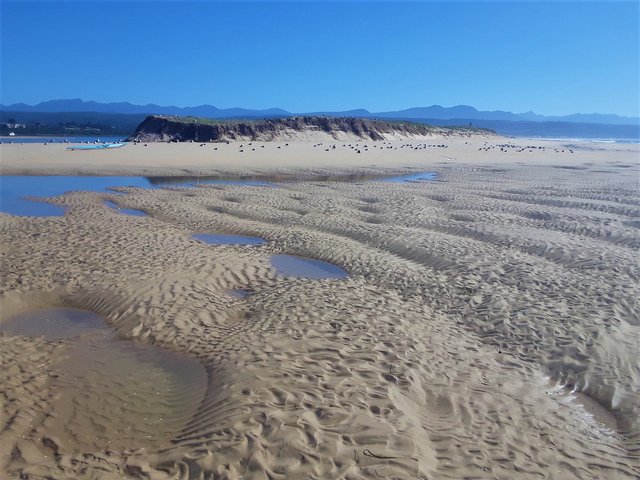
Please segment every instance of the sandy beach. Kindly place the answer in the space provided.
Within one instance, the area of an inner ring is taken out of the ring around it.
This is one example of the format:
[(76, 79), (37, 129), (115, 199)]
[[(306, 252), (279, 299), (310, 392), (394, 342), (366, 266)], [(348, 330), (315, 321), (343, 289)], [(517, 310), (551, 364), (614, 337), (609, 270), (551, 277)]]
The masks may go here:
[(67, 150), (69, 145), (59, 143), (47, 144), (0, 144), (0, 172), (4, 175), (27, 174), (58, 175), (62, 174), (105, 175), (195, 175), (271, 173), (316, 169), (331, 171), (338, 169), (376, 169), (431, 168), (435, 165), (464, 164), (492, 165), (496, 164), (547, 165), (577, 164), (619, 161), (623, 163), (637, 161), (639, 153), (638, 144), (599, 143), (568, 140), (516, 139), (496, 136), (446, 137), (425, 137), (418, 139), (377, 142), (354, 139), (343, 141), (328, 140), (326, 135), (308, 134), (305, 141), (285, 142), (179, 143), (143, 143), (116, 149), (85, 152)]
[[(412, 183), (300, 181), (264, 186), (223, 185), (179, 186), (158, 189), (120, 188), (118, 192), (72, 192), (49, 200), (68, 209), (63, 217), (21, 217), (0, 213), (0, 330), (17, 316), (48, 308), (85, 310), (101, 316), (114, 336), (91, 339), (73, 351), (65, 341), (0, 332), (0, 471), (9, 478), (294, 479), (636, 479), (640, 474), (640, 151), (638, 145), (471, 136), (386, 142), (287, 142), (211, 144), (141, 144), (94, 152), (66, 151), (66, 144), (0, 144), (0, 172), (4, 175), (297, 175), (433, 171), (438, 179)], [(134, 363), (151, 366), (149, 374), (137, 375), (111, 361), (87, 373), (88, 385), (81, 389), (64, 384), (61, 368), (91, 360), (85, 353), (120, 341), (163, 350), (185, 362), (172, 373), (150, 361), (143, 353), (130, 354)], [(350, 275), (345, 279), (308, 279), (283, 276), (270, 263), (276, 253), (308, 257), (338, 265)], [(209, 245), (190, 237), (200, 231), (261, 237), (268, 242), (261, 246)], [(130, 217), (104, 205), (105, 199), (147, 214)], [(103, 380), (115, 370), (116, 386)]]

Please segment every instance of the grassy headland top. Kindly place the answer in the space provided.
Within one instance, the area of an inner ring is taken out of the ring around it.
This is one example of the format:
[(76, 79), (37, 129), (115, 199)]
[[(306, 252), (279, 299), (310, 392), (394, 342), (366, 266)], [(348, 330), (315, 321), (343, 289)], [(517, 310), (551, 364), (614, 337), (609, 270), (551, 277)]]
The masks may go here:
[(275, 141), (279, 140), (304, 141), (398, 140), (425, 137), (471, 136), (472, 135), (495, 135), (491, 130), (467, 127), (438, 127), (404, 121), (392, 121), (347, 117), (301, 116), (271, 119), (221, 120), (202, 118), (152, 115), (147, 117), (130, 137), (130, 141), (173, 141), (218, 142), (239, 140), (244, 141)]

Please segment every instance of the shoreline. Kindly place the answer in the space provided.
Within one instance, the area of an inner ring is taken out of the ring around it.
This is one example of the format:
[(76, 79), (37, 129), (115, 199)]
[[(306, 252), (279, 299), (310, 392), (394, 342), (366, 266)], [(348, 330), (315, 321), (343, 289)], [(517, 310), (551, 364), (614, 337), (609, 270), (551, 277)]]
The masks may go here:
[(152, 170), (135, 168), (100, 170), (102, 169), (78, 170), (51, 169), (40, 171), (35, 171), (31, 169), (6, 172), (0, 172), (0, 177), (25, 176), (43, 176), (116, 177), (143, 177), (155, 179), (168, 178), (187, 178), (195, 181), (199, 179), (240, 180), (247, 179), (279, 182), (332, 181), (342, 182), (354, 180), (370, 180), (391, 178), (395, 176), (408, 175), (422, 173), (436, 173), (433, 167), (425, 165), (424, 169), (418, 166), (409, 168), (377, 167), (316, 168), (300, 167), (301, 168), (246, 170), (248, 169), (226, 170), (196, 170), (156, 169)]

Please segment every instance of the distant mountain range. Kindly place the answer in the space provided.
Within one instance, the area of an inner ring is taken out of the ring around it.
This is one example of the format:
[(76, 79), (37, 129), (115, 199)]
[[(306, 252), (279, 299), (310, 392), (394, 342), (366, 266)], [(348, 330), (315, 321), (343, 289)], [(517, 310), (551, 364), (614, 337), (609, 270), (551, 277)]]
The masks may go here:
[(620, 116), (613, 114), (575, 114), (563, 116), (546, 116), (528, 112), (518, 114), (506, 111), (480, 111), (471, 106), (462, 105), (451, 107), (444, 107), (437, 105), (425, 107), (415, 107), (398, 111), (374, 112), (362, 109), (332, 112), (321, 111), (317, 112), (291, 112), (278, 108), (259, 110), (240, 108), (221, 109), (211, 105), (203, 105), (191, 107), (162, 106), (153, 104), (135, 105), (127, 102), (105, 103), (75, 99), (51, 100), (32, 105), (21, 103), (9, 105), (0, 105), (0, 110), (15, 112), (38, 112), (42, 113), (85, 112), (119, 114), (157, 114), (201, 117), (218, 119), (233, 118), (273, 118), (304, 114), (312, 115), (344, 116), (366, 118), (379, 118), (417, 120), (429, 119), (438, 120), (463, 120), (467, 121), (482, 120), (486, 121), (535, 122), (563, 122), (608, 125), (640, 125), (640, 118)]
[(117, 135), (130, 136), (148, 115), (166, 115), (189, 116), (213, 119), (242, 119), (251, 120), (308, 115), (335, 117), (351, 117), (365, 119), (403, 120), (435, 126), (469, 126), (491, 129), (502, 135), (530, 137), (585, 138), (601, 138), (640, 141), (640, 120), (636, 118), (597, 114), (577, 114), (559, 117), (543, 116), (530, 112), (519, 114), (503, 111), (481, 111), (469, 106), (444, 107), (440, 106), (418, 107), (398, 111), (376, 112), (360, 109), (346, 111), (293, 113), (277, 108), (258, 110), (239, 108), (222, 109), (209, 105), (190, 107), (160, 106), (152, 104), (136, 105), (127, 102), (113, 103), (102, 103), (73, 99), (42, 102), (36, 105), (17, 104), (0, 106), (0, 136), (12, 133), (19, 135)]
[(204, 105), (193, 107), (160, 106), (155, 104), (135, 105), (128, 102), (103, 103), (78, 99), (70, 99), (68, 100), (51, 100), (32, 105), (21, 103), (9, 105), (0, 105), (0, 110), (19, 112), (38, 112), (45, 113), (80, 112), (130, 114), (141, 114), (145, 115), (154, 114), (189, 116), (212, 118), (265, 117), (274, 117), (291, 116), (289, 112), (276, 108), (264, 110), (254, 110), (238, 108), (221, 109), (211, 105)]

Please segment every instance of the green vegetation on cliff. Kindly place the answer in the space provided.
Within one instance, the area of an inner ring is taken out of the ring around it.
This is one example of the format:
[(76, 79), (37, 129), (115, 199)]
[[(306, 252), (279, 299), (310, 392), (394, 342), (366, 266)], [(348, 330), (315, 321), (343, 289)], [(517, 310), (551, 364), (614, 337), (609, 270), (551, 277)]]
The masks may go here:
[(162, 116), (152, 115), (144, 120), (129, 139), (133, 141), (175, 141), (218, 142), (235, 140), (258, 141), (309, 139), (309, 135), (318, 134), (337, 140), (354, 138), (375, 141), (391, 139), (433, 136), (451, 136), (492, 135), (494, 131), (468, 127), (436, 127), (410, 121), (389, 121), (349, 117), (303, 116), (272, 119), (237, 120), (217, 120), (193, 117)]

